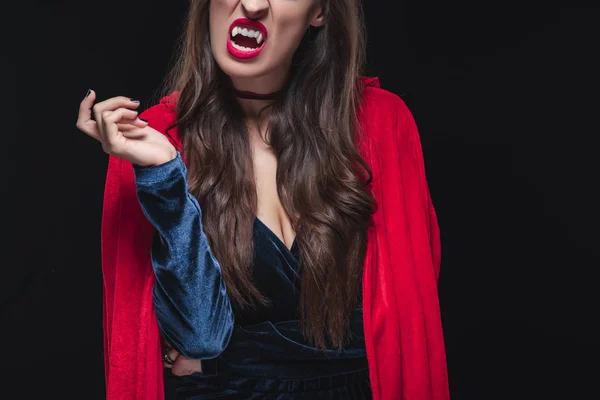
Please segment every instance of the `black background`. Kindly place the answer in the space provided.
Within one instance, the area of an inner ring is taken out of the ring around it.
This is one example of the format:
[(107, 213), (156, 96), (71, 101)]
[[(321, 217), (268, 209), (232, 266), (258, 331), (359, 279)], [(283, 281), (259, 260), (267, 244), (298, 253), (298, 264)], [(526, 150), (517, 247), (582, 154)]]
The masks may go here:
[[(379, 76), (383, 87), (402, 96), (414, 114), (421, 133), (430, 188), (442, 231), (443, 259), (440, 292), (452, 399), (500, 399), (585, 398), (593, 396), (595, 335), (595, 271), (600, 264), (597, 249), (597, 160), (593, 137), (598, 133), (598, 8), (558, 6), (541, 2), (407, 1), (366, 1), (369, 52), (368, 75)], [(107, 158), (99, 144), (75, 128), (79, 103), (90, 87), (96, 90), (100, 101), (120, 94), (140, 99), (144, 109), (156, 102), (155, 92), (167, 70), (186, 10), (187, 1), (126, 2), (38, 1), (14, 4), (4, 13), (2, 67), (6, 70), (3, 99), (2, 185), (3, 259), (0, 278), (3, 388), (15, 398), (103, 399), (100, 246), (100, 217)]]

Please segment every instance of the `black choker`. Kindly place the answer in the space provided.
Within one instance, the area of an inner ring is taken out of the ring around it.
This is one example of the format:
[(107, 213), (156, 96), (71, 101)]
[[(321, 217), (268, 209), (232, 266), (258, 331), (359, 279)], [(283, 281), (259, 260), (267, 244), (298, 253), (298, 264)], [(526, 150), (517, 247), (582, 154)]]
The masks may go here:
[(277, 98), (280, 92), (276, 92), (264, 94), (259, 94), (254, 92), (248, 91), (241, 91), (237, 89), (234, 88), (234, 93), (236, 97), (244, 99), (259, 100), (273, 100)]

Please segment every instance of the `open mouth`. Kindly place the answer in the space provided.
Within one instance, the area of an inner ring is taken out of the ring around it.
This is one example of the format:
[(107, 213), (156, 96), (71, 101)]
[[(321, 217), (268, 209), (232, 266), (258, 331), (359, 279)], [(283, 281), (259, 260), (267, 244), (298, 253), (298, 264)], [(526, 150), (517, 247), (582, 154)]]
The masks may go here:
[(267, 29), (262, 23), (244, 18), (238, 18), (231, 24), (229, 32), (230, 33), (227, 45), (229, 52), (234, 56), (238, 58), (250, 58), (255, 57), (263, 50), (267, 37)]
[(258, 30), (253, 29), (240, 26), (237, 26), (233, 28), (230, 36), (234, 46), (239, 49), (248, 51), (257, 49), (263, 42), (263, 34)]

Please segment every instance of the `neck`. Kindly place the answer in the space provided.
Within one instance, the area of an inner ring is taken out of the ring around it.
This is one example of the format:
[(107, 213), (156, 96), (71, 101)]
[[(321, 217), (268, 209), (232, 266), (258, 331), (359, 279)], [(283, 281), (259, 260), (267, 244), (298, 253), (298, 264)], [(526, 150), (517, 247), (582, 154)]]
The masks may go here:
[(238, 102), (246, 116), (254, 119), (259, 116), (260, 111), (266, 108), (264, 116), (268, 110), (268, 106), (274, 104), (282, 90), (287, 80), (290, 68), (286, 66), (257, 77), (251, 77), (230, 76), (231, 85)]
[(241, 107), (244, 114), (248, 119), (257, 120), (263, 120), (268, 114), (270, 108), (278, 99), (281, 93), (281, 88), (262, 90), (259, 88), (255, 88), (255, 90), (249, 89), (241, 89), (235, 86), (232, 89), (238, 103)]
[(237, 100), (245, 116), (248, 120), (252, 120), (258, 122), (266, 120), (269, 114), (271, 106), (274, 104), (275, 100), (267, 100), (249, 99), (239, 98), (238, 96)]
[(281, 91), (269, 93), (257, 93), (249, 91), (242, 91), (234, 88), (234, 93), (236, 97), (240, 99), (255, 100), (263, 100), (267, 101), (272, 100), (276, 100)]

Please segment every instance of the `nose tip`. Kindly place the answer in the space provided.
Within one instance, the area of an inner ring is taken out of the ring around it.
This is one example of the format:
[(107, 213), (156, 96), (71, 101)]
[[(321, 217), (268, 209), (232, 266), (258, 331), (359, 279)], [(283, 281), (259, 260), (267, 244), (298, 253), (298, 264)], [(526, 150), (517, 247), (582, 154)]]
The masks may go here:
[(260, 19), (265, 16), (268, 11), (268, 1), (264, 0), (250, 0), (242, 2), (242, 8), (244, 13), (247, 18), (252, 19)]

